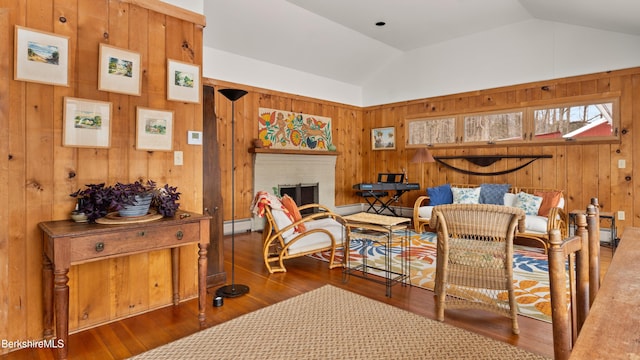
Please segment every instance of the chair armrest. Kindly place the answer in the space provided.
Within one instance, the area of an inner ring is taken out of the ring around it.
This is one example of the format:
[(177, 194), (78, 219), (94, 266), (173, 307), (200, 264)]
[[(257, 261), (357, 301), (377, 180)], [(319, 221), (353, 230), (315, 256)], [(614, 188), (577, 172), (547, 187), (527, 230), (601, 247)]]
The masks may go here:
[(310, 203), (312, 204), (307, 204), (299, 206), (298, 207), (299, 210), (303, 210), (312, 208), (316, 208), (321, 211), (326, 212), (332, 213), (332, 211), (330, 209), (323, 205), (315, 203)]
[(561, 207), (555, 207), (550, 209), (548, 217), (547, 227), (547, 231), (554, 229), (559, 229), (561, 233), (562, 238), (566, 238), (568, 235), (568, 214)]
[(420, 207), (423, 206), (426, 201), (430, 200), (430, 197), (426, 195), (422, 195), (417, 198), (414, 204), (413, 211), (414, 218), (416, 218), (418, 216), (418, 212)]

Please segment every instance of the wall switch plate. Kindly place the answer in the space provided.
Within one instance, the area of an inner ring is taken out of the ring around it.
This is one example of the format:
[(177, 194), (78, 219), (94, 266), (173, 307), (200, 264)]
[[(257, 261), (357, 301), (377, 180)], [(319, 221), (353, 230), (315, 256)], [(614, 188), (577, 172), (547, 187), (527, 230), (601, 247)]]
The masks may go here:
[(174, 165), (179, 166), (183, 165), (183, 152), (181, 151), (174, 151)]
[(618, 168), (622, 169), (626, 167), (626, 161), (623, 159), (619, 159), (618, 162)]
[(188, 144), (195, 145), (202, 145), (202, 132), (200, 131), (188, 131)]
[(625, 220), (625, 212), (623, 211), (619, 211), (618, 210), (617, 215), (618, 220), (623, 220), (621, 221)]

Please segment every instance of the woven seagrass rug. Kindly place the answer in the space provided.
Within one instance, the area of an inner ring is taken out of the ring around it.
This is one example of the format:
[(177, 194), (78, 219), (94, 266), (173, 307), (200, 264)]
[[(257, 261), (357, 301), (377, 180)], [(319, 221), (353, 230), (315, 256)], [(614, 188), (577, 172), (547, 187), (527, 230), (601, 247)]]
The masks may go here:
[[(515, 291), (519, 309), (519, 314), (547, 322), (551, 322), (551, 307), (550, 300), (547, 256), (537, 249), (515, 245), (514, 250), (513, 272)], [(404, 251), (399, 247), (391, 247), (392, 262), (398, 264), (400, 258), (404, 257), (410, 261), (411, 285), (433, 290), (434, 288), (436, 265), (436, 235), (430, 231), (419, 234), (409, 230), (410, 244), (408, 251)], [(351, 264), (359, 264), (366, 253), (367, 263), (380, 268), (384, 268), (384, 261), (385, 247), (375, 243), (352, 240), (350, 255)], [(330, 252), (326, 251), (321, 253), (312, 254), (311, 257), (328, 261)], [(508, 294), (504, 292), (498, 295), (499, 299), (508, 302)], [(340, 249), (336, 254), (336, 260), (340, 261), (343, 255)]]
[(458, 359), (547, 359), (542, 356), (531, 353), (511, 345), (417, 315), (407, 311), (327, 284), (320, 288), (253, 312), (141, 354), (132, 358), (137, 360), (152, 359), (316, 359)]

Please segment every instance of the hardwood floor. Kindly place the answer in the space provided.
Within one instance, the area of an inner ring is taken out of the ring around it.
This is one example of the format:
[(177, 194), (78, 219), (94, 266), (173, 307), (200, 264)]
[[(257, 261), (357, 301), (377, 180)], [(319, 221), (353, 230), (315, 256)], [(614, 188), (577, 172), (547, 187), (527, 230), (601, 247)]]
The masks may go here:
[[(372, 298), (432, 319), (435, 313), (433, 292), (415, 287), (394, 285), (391, 298), (386, 298), (383, 286), (360, 278), (351, 277), (348, 283), (343, 283), (340, 269), (329, 270), (326, 263), (305, 257), (286, 261), (287, 273), (269, 275), (262, 262), (261, 233), (246, 233), (235, 235), (235, 283), (250, 286), (250, 292), (240, 297), (224, 299), (223, 307), (208, 306), (206, 327), (210, 327), (319, 287), (329, 284)], [(177, 306), (171, 306), (91, 329), (72, 334), (69, 341), (69, 359), (121, 359), (137, 354), (191, 334), (200, 330), (197, 318), (197, 299), (184, 302)], [(551, 324), (521, 316), (519, 320), (520, 332), (518, 336), (512, 334), (510, 320), (490, 313), (467, 310), (452, 311), (448, 310), (445, 317), (445, 323), (455, 326), (553, 358)], [(0, 359), (54, 359), (54, 352), (50, 349), (22, 349), (3, 355)], [(230, 284), (231, 278), (230, 237), (225, 237), (226, 268)], [(601, 269), (604, 273), (611, 259), (611, 249), (602, 248)], [(211, 305), (217, 287), (208, 290), (208, 301)]]

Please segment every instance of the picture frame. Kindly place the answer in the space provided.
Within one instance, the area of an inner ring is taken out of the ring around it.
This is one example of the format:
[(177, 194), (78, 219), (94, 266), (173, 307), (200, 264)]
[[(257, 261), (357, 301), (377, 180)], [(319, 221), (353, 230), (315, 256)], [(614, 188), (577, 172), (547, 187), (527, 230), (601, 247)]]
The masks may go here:
[(141, 57), (139, 53), (105, 44), (100, 44), (99, 53), (98, 90), (140, 96), (141, 94)]
[(61, 86), (69, 86), (68, 71), (69, 73), (69, 37), (24, 27), (16, 25), (14, 36), (15, 45), (14, 50), (14, 80), (24, 81)]
[(173, 125), (173, 119), (174, 113), (173, 111), (154, 109), (142, 107), (137, 107), (136, 114), (136, 149), (140, 150), (155, 151), (172, 151)]
[(372, 150), (392, 150), (396, 148), (395, 127), (385, 127), (383, 128), (373, 128), (371, 134)]
[(198, 65), (188, 63), (170, 59), (167, 59), (167, 100), (195, 103), (201, 103), (200, 97), (201, 95), (200, 87), (200, 66)]
[(112, 103), (108, 102), (68, 97), (64, 97), (63, 116), (63, 128), (62, 145), (68, 147), (99, 148), (109, 148), (112, 130), (111, 119)]

